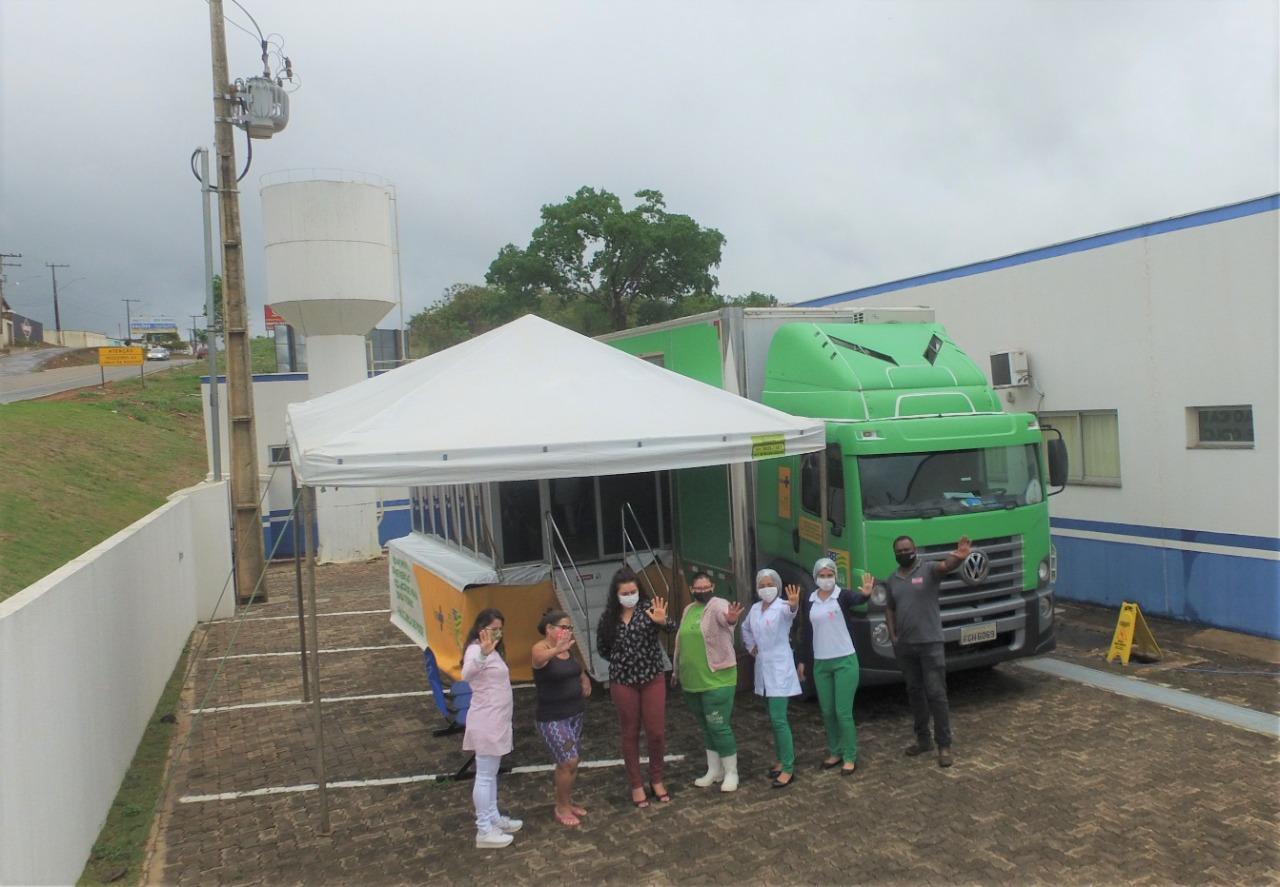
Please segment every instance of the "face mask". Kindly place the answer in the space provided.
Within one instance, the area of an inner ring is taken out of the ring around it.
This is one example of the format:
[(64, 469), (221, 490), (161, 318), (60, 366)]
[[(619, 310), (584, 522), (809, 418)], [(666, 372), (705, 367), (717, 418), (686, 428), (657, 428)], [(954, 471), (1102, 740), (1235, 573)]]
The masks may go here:
[(766, 586), (758, 589), (758, 594), (761, 600), (766, 604), (772, 603), (778, 597), (778, 589), (773, 586)]
[(836, 583), (834, 577), (820, 577), (816, 579), (817, 588), (822, 591), (831, 592), (835, 587)]
[(908, 567), (915, 563), (917, 556), (915, 552), (905, 553), (896, 553), (895, 557), (898, 564), (903, 567)]
[(639, 592), (634, 592), (632, 593), (618, 596), (619, 603), (625, 608), (631, 609), (635, 607), (639, 600)]
[(696, 602), (706, 605), (713, 596), (713, 591), (705, 591), (701, 592), (697, 591), (691, 591), (692, 596)]

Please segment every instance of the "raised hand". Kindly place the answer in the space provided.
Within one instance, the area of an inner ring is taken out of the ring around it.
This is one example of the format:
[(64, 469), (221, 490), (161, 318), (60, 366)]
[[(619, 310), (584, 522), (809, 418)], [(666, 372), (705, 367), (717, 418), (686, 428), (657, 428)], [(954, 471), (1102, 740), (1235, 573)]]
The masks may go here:
[(667, 617), (667, 602), (662, 598), (656, 596), (652, 599), (650, 613), (650, 619), (658, 625), (665, 624)]
[(495, 632), (488, 628), (480, 630), (478, 638), (482, 654), (487, 655), (493, 652), (496, 648), (498, 642), (498, 638)]
[(735, 601), (729, 604), (729, 605), (726, 617), (728, 622), (732, 623), (736, 623), (744, 611), (741, 604)]
[(869, 597), (872, 593), (874, 588), (875, 580), (874, 576), (869, 572), (865, 572), (863, 575), (861, 585), (861, 593)]
[(957, 548), (950, 554), (954, 557), (962, 561), (968, 558), (971, 551), (971, 543), (968, 536), (961, 536), (957, 544)]
[(785, 587), (785, 593), (790, 609), (794, 612), (799, 606), (801, 593), (801, 589), (798, 585), (792, 584)]
[(566, 652), (572, 648), (576, 641), (573, 633), (566, 633), (556, 645), (553, 649), (557, 655)]

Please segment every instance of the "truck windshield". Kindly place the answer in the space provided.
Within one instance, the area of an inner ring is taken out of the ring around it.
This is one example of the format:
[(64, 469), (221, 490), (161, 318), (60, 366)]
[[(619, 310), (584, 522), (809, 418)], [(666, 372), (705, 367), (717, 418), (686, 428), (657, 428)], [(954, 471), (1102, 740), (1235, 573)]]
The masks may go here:
[(1039, 502), (1043, 498), (1036, 445), (1028, 445), (922, 453), (860, 456), (858, 462), (864, 516), (872, 520), (880, 520), (938, 516), (1010, 508)]

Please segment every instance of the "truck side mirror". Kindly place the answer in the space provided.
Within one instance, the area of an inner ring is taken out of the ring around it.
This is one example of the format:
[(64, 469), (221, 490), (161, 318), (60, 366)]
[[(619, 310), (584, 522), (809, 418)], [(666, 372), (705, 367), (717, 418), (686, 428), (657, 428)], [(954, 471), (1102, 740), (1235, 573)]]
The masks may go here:
[(1059, 437), (1046, 440), (1049, 481), (1050, 486), (1060, 488), (1053, 492), (1058, 492), (1067, 484), (1069, 462), (1067, 447), (1059, 432)]

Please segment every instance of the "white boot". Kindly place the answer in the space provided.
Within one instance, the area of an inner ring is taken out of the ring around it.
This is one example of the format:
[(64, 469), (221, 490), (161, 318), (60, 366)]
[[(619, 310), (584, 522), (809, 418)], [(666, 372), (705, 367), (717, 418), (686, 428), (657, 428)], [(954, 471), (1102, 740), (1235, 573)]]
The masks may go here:
[(703, 776), (694, 780), (694, 785), (701, 788), (710, 787), (713, 783), (720, 782), (724, 777), (724, 771), (721, 765), (721, 759), (719, 754), (710, 750), (706, 750), (708, 770)]
[(738, 784), (737, 754), (720, 758), (723, 769), (723, 782), (721, 786), (721, 792), (732, 792), (737, 790)]

